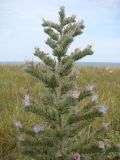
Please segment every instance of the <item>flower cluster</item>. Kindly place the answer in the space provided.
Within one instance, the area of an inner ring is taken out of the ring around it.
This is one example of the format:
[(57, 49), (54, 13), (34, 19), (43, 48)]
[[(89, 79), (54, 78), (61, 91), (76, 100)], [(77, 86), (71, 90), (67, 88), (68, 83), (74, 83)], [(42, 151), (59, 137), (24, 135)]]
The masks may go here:
[(105, 114), (107, 110), (105, 106), (99, 106), (99, 112)]
[(39, 133), (39, 132), (43, 131), (43, 127), (41, 125), (37, 124), (36, 124), (33, 129), (33, 130), (35, 133)]
[(25, 107), (28, 107), (30, 104), (30, 99), (28, 94), (26, 95), (25, 96), (23, 102)]

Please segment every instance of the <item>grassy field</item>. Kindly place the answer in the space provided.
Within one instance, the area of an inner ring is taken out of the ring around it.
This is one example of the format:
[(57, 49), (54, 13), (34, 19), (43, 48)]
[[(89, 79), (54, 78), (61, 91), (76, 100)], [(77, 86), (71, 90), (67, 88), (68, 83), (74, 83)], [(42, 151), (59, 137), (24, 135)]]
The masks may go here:
[[(39, 122), (40, 120), (33, 115), (32, 114), (24, 113), (22, 109), (22, 100), (24, 95), (27, 90), (29, 90), (31, 97), (34, 98), (40, 96), (46, 92), (46, 91), (43, 87), (42, 83), (41, 83), (34, 78), (24, 72), (22, 66), (8, 66), (2, 65), (4, 66), (0, 66), (0, 160), (18, 160), (18, 150), (16, 142), (17, 140), (17, 134), (16, 130), (14, 126), (14, 121), (16, 120), (20, 120), (23, 124), (28, 126), (32, 126), (36, 121)], [(86, 85), (90, 83), (94, 83), (95, 85), (95, 91), (99, 96), (99, 103), (110, 107), (107, 114), (102, 120), (98, 120), (94, 126), (96, 128), (98, 127), (101, 122), (111, 122), (110, 128), (112, 132), (108, 134), (108, 137), (113, 141), (119, 141), (120, 137), (115, 135), (116, 131), (120, 131), (119, 122), (120, 124), (120, 72), (120, 68), (110, 68), (81, 67), (83, 68), (77, 67), (78, 70), (80, 70), (80, 76), (77, 81), (77, 84), (78, 88), (84, 87)]]

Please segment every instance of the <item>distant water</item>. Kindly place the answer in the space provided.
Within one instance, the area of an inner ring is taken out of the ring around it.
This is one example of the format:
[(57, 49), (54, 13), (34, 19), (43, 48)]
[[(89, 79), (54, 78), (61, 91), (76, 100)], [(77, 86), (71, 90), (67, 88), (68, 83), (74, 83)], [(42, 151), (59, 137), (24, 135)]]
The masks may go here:
[(84, 66), (97, 67), (120, 67), (120, 61), (119, 63), (105, 62), (77, 62), (76, 65), (80, 66)]
[[(105, 62), (78, 62), (74, 65), (82, 66), (95, 67), (120, 67), (120, 61), (119, 63)], [(0, 62), (0, 65), (8, 65), (6, 64), (11, 65), (21, 65), (25, 63), (25, 62), (18, 61), (14, 62), (16, 61), (12, 62), (6, 62), (8, 61), (4, 62)]]
[(22, 61), (12, 61), (14, 62), (10, 61), (3, 61), (5, 62), (0, 62), (0, 65), (21, 65), (26, 63)]

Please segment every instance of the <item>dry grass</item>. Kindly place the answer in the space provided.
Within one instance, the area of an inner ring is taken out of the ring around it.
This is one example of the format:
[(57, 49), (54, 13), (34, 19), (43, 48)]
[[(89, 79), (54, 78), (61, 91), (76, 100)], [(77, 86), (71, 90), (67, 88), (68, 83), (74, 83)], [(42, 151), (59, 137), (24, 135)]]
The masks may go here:
[[(15, 159), (17, 160), (17, 150), (16, 137), (17, 135), (16, 130), (13, 124), (15, 120), (20, 120), (24, 125), (28, 125), (32, 126), (35, 122), (40, 120), (31, 114), (27, 114), (22, 111), (22, 98), (26, 91), (28, 89), (33, 98), (40, 96), (44, 94), (45, 90), (42, 84), (38, 81), (23, 71), (23, 66), (6, 66), (2, 65), (4, 66), (0, 66), (0, 156), (1, 160), (11, 160)], [(114, 131), (112, 130), (120, 130), (119, 126), (120, 118), (119, 116), (120, 112), (120, 68), (114, 68), (109, 69), (103, 68), (81, 67), (83, 68), (77, 67), (80, 71), (80, 77), (78, 78), (77, 85), (80, 88), (90, 83), (94, 83), (95, 85), (95, 91), (99, 96), (99, 102), (108, 106), (109, 106), (109, 109), (107, 115), (102, 120), (103, 121), (111, 122), (111, 132), (108, 136), (114, 141), (118, 141), (115, 136), (114, 138)], [(101, 120), (97, 122), (96, 121), (95, 129), (101, 122)], [(109, 71), (112, 70), (112, 72)]]

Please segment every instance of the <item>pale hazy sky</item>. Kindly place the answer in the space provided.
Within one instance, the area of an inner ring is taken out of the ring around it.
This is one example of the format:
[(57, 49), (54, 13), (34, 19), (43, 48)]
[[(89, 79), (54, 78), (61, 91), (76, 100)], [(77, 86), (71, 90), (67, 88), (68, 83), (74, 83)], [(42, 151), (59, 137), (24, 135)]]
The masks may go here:
[(0, 0), (0, 61), (24, 61), (28, 60), (37, 59), (33, 55), (34, 47), (37, 46), (46, 51), (51, 51), (48, 46), (44, 42), (48, 36), (43, 32), (43, 28), (41, 25), (43, 18), (54, 21), (58, 21), (58, 11), (61, 6), (65, 6), (66, 10), (66, 15), (71, 16), (69, 15), (74, 14), (77, 16), (77, 20), (83, 19), (85, 22), (85, 26), (84, 33), (80, 36), (75, 39), (74, 43), (70, 46), (69, 52), (73, 51), (76, 47), (82, 49), (88, 44), (93, 44), (94, 55), (86, 57), (80, 61), (97, 62), (120, 62), (120, 0)]

